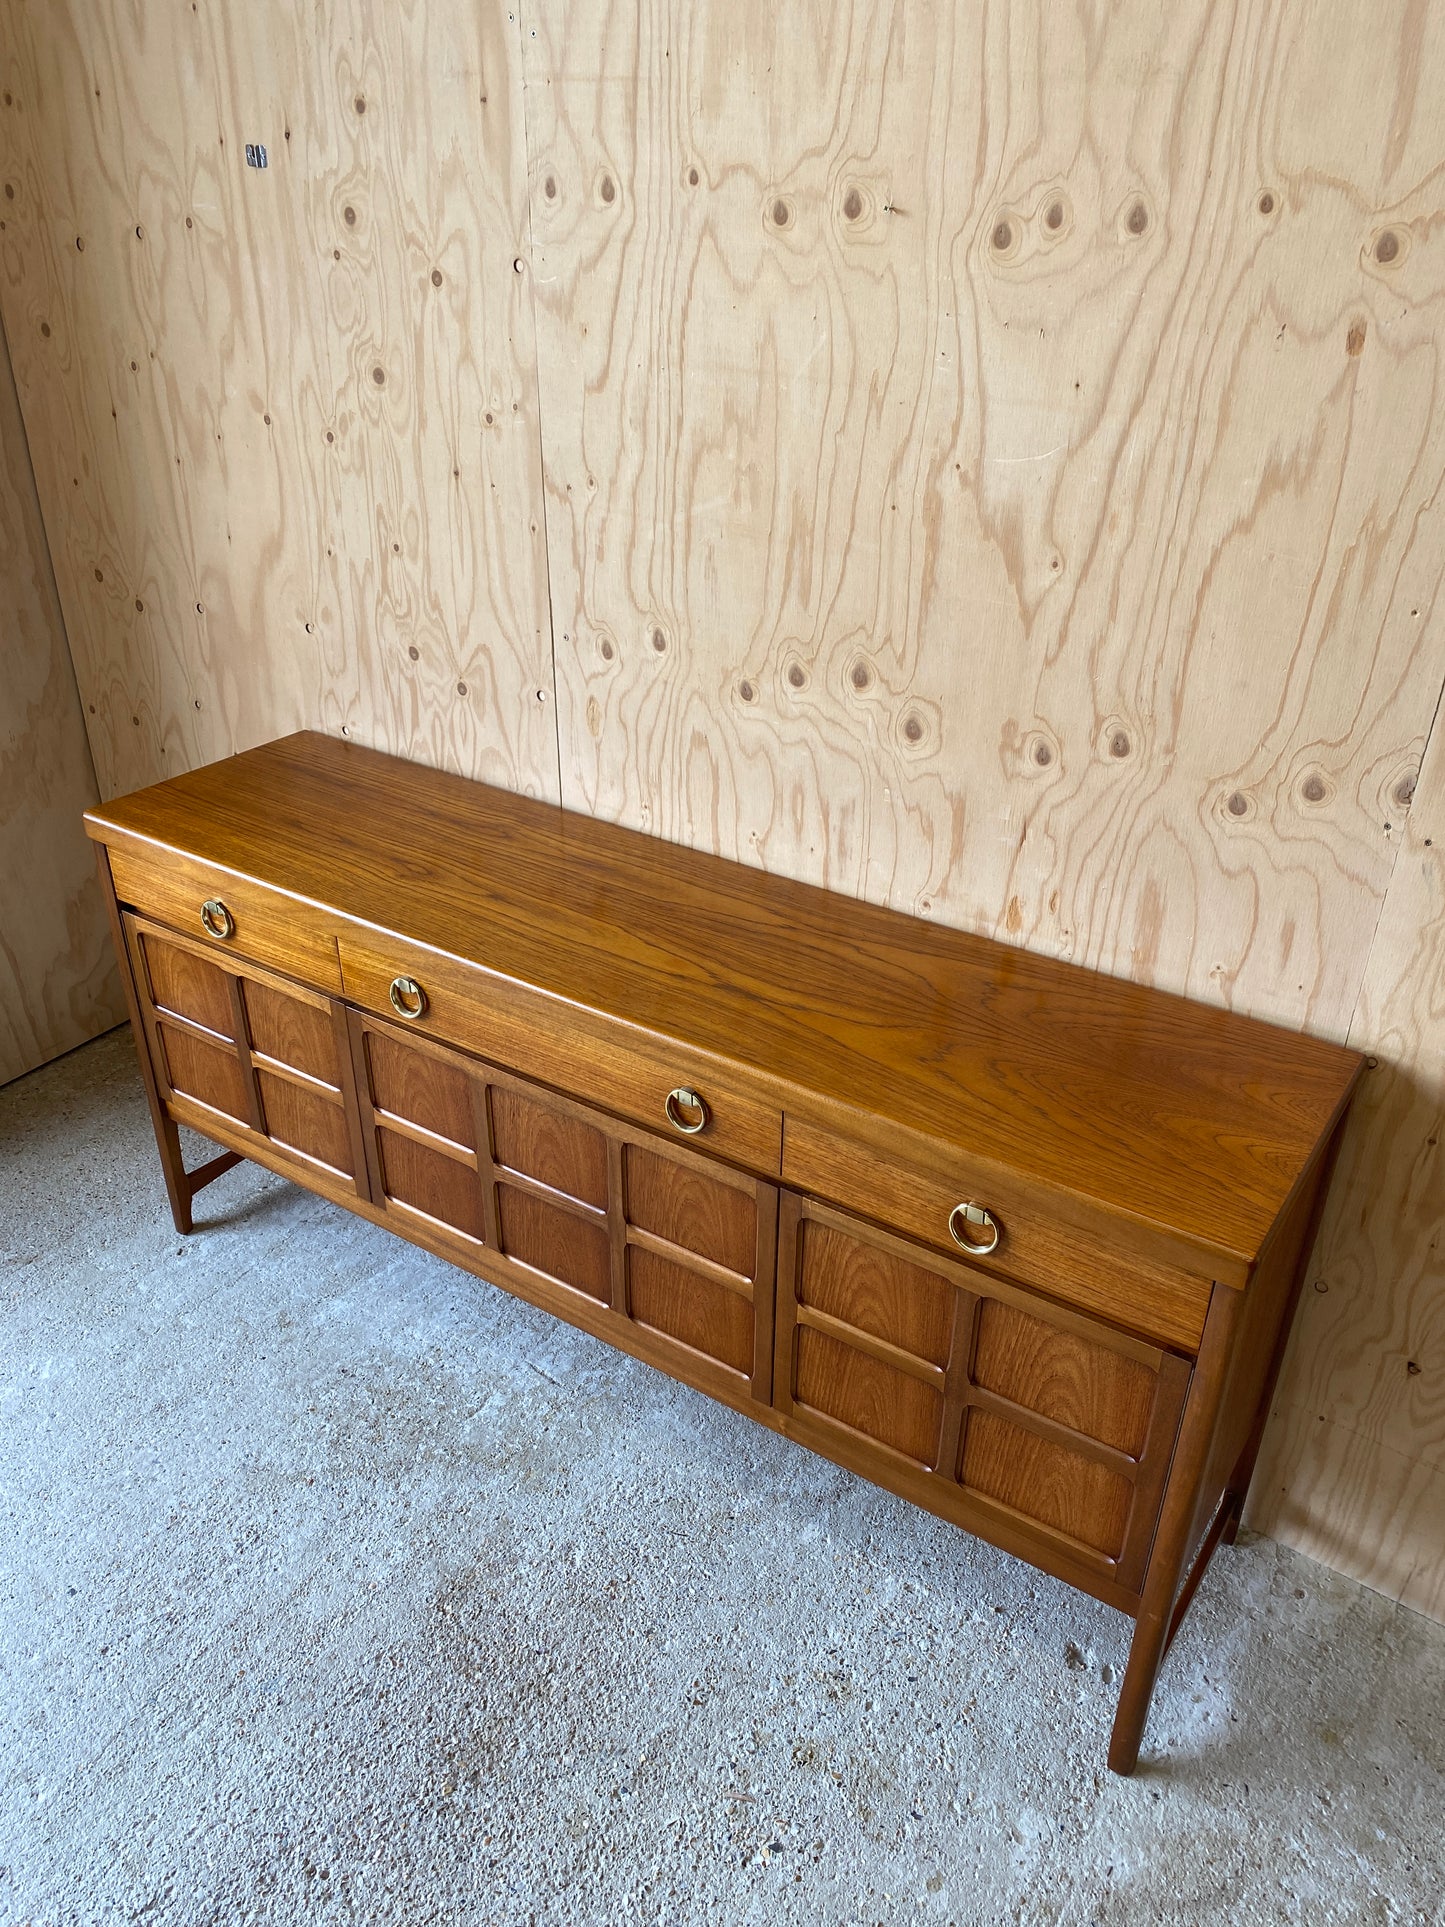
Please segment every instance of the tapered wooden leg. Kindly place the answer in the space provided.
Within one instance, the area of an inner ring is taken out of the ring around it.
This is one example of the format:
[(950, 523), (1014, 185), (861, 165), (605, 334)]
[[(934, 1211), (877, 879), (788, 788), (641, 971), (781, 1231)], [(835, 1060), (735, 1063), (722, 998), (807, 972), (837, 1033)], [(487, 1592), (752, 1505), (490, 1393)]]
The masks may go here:
[(1135, 1769), (1156, 1679), (1171, 1636), (1180, 1578), (1204, 1497), (1202, 1487), (1218, 1417), (1221, 1391), (1228, 1366), (1241, 1293), (1223, 1285), (1214, 1288), (1165, 1492), (1110, 1741), (1107, 1765), (1115, 1772), (1126, 1776)]
[(191, 1172), (186, 1171), (176, 1123), (167, 1111), (150, 1056), (131, 959), (127, 947), (105, 845), (96, 844), (96, 859), (132, 1030), (172, 1216), (178, 1235), (189, 1235), (193, 1229), (192, 1201), (196, 1192), (242, 1160), (236, 1152), (224, 1151)]

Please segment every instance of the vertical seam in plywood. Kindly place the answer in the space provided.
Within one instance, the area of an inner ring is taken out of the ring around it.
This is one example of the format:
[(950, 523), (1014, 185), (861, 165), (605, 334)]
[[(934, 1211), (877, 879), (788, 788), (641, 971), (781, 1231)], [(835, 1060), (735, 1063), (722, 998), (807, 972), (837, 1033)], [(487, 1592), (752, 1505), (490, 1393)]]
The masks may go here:
[(80, 693), (78, 675), (54, 563), (49, 529), (41, 506), (31, 453), (29, 431), (14, 375), (12, 359), (2, 314), (0, 316), (0, 347), (4, 360), (3, 379), (8, 380), (14, 390), (25, 468), (36, 525), (40, 532), (48, 590), (65, 648), (66, 661), (70, 668), (76, 702), (80, 712), (85, 745), (95, 794), (101, 796), (98, 779), (98, 767), (87, 721), (87, 707)]
[[(1369, 942), (1362, 949), (1363, 960), (1346, 1033), (1346, 1042), (1353, 1042), (1360, 1013), (1360, 1003), (1366, 983), (1370, 981), (1372, 961), (1389, 896), (1409, 832), (1407, 825), (1393, 858), (1385, 887), (1380, 895)], [(1424, 772), (1445, 698), (1445, 683), (1441, 683), (1432, 712), (1431, 720), (1425, 734), (1416, 781), (1417, 785)]]
[(531, 121), (528, 109), (528, 82), (526, 52), (526, 29), (523, 0), (519, 0), (515, 9), (525, 162), (525, 206), (529, 277), (528, 295), (531, 320), (534, 381), (537, 414), (536, 427), (544, 591), (547, 615), (556, 776), (556, 798), (559, 804), (564, 802), (556, 656), (556, 629), (551, 562), (543, 422), (543, 387), (539, 333), (537, 325), (536, 247), (532, 216), (533, 143)]

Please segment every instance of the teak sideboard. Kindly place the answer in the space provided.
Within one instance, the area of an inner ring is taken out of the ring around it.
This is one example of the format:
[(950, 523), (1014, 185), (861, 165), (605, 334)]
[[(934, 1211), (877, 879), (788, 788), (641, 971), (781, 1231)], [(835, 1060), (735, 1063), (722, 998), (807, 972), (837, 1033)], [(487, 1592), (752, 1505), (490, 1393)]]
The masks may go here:
[[(1134, 1617), (1108, 1764), (1133, 1770), (1159, 1665), (1210, 1556), (1236, 1529), (1360, 1057), (1350, 1050), (813, 888), (309, 732), (171, 780), (90, 812), (171, 1206), (185, 1233), (196, 1190), (243, 1157), (256, 1160), (577, 1325)], [(183, 1123), (224, 1148), (188, 1173), (177, 1136)]]

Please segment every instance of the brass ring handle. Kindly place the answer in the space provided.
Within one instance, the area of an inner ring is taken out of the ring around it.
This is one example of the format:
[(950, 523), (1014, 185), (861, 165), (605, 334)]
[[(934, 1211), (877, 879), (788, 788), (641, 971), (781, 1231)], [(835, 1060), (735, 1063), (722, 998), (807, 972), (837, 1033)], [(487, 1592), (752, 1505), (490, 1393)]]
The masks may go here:
[(695, 1135), (703, 1131), (710, 1120), (710, 1110), (704, 1098), (696, 1091), (688, 1087), (676, 1087), (666, 1097), (664, 1109), (668, 1122), (683, 1135)]
[(211, 935), (222, 940), (228, 939), (234, 934), (235, 924), (231, 913), (223, 901), (218, 898), (205, 900), (200, 911), (200, 919), (205, 930)]
[(428, 1001), (425, 991), (415, 979), (407, 976), (398, 976), (392, 980), (389, 989), (389, 999), (394, 1010), (403, 1018), (410, 1021), (421, 1019), (427, 1009)]
[(973, 1256), (985, 1256), (995, 1250), (1002, 1236), (1000, 1224), (987, 1209), (971, 1201), (964, 1201), (955, 1206), (948, 1216), (948, 1229), (955, 1243)]

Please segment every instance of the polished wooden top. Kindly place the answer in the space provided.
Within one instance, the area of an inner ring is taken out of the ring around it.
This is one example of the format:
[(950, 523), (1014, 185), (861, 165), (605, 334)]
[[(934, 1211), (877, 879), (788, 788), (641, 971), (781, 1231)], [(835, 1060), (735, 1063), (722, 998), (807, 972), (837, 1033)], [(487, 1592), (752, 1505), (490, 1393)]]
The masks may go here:
[(1362, 1061), (1352, 1050), (841, 896), (317, 734), (304, 732), (157, 785), (88, 813), (93, 838), (163, 846), (654, 1031), (1015, 1170), (1021, 1175), (1249, 1264), (1350, 1093)]

